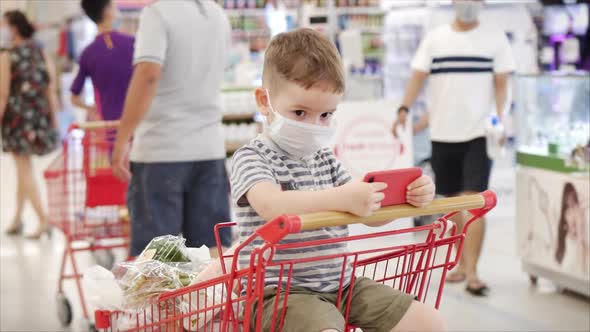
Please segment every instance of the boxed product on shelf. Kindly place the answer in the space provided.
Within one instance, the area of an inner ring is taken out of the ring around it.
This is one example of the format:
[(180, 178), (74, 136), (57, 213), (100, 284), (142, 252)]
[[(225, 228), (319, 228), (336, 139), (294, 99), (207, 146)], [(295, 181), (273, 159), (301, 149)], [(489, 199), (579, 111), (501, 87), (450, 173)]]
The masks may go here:
[(240, 116), (246, 116), (251, 119), (256, 112), (257, 108), (256, 102), (252, 90), (246, 89), (242, 91), (222, 92), (222, 105), (223, 113), (225, 118)]
[(259, 131), (259, 127), (258, 123), (232, 123), (224, 125), (225, 141), (232, 144), (240, 143), (245, 144), (255, 137), (256, 137)]
[(335, 4), (339, 7), (379, 7), (380, 3), (380, 0), (337, 0)]

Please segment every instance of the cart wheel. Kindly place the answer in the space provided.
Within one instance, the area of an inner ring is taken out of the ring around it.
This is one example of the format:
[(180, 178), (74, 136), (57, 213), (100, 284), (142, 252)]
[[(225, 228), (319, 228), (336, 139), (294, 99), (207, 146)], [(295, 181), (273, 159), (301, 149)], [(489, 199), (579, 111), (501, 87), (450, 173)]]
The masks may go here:
[(63, 293), (58, 293), (56, 297), (57, 310), (58, 318), (63, 327), (66, 327), (70, 325), (72, 320), (72, 309), (70, 303)]
[(538, 277), (534, 275), (529, 275), (529, 279), (532, 286), (537, 286), (538, 282)]
[(109, 250), (99, 250), (97, 251), (93, 251), (92, 254), (97, 264), (103, 267), (108, 270), (111, 270), (114, 264), (115, 258), (113, 252)]
[(98, 329), (96, 328), (94, 323), (89, 320), (85, 320), (84, 323), (84, 325), (86, 329), (86, 331), (91, 332), (98, 332)]

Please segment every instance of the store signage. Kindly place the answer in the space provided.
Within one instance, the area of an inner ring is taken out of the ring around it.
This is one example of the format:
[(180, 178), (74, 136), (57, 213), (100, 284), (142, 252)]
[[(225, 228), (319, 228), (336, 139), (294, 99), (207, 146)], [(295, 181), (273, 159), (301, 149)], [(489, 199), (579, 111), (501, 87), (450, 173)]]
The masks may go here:
[(334, 145), (334, 151), (337, 157), (355, 178), (361, 178), (369, 171), (403, 168), (412, 166), (411, 143), (411, 135), (403, 134), (398, 138), (394, 137), (391, 130), (395, 115), (393, 103), (386, 101), (372, 101), (370, 102), (348, 102), (341, 104), (335, 117), (335, 121), (337, 129)]
[(156, 1), (154, 0), (115, 0), (115, 3), (119, 9), (139, 9), (151, 4), (152, 3)]
[[(340, 104), (334, 118), (336, 133), (333, 144), (333, 148), (336, 156), (355, 179), (362, 179), (367, 172), (391, 169), (407, 168), (413, 166), (412, 149), (412, 135), (408, 129), (401, 131), (399, 139), (393, 136), (391, 129), (396, 115), (397, 102), (384, 100), (345, 102)], [(411, 227), (412, 223), (410, 219), (401, 219), (381, 227), (382, 230), (398, 229)], [(351, 234), (363, 234), (375, 232), (377, 230), (361, 225), (350, 225)], [(410, 233), (405, 236), (399, 236), (395, 239), (401, 243), (411, 243), (414, 239)], [(371, 247), (380, 243), (367, 244)]]

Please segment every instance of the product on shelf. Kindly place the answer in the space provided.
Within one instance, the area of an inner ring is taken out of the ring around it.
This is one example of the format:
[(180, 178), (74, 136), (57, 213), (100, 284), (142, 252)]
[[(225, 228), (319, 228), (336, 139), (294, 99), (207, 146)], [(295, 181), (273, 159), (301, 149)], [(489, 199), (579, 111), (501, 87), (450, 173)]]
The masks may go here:
[(380, 0), (336, 0), (336, 6), (339, 7), (379, 7), (380, 3)]
[(239, 91), (223, 92), (222, 95), (223, 114), (228, 117), (231, 116), (242, 115), (246, 115), (252, 118), (254, 114), (257, 110), (257, 106), (255, 100), (252, 90), (248, 89), (244, 89), (243, 91)]

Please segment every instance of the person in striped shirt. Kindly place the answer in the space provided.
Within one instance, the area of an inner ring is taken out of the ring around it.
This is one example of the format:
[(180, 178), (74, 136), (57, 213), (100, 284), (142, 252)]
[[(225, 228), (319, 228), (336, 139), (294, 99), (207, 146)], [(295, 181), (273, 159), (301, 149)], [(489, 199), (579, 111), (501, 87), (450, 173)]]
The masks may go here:
[[(295, 215), (330, 210), (347, 212), (362, 216), (370, 215), (379, 208), (386, 184), (354, 181), (327, 146), (332, 133), (330, 121), (342, 97), (345, 87), (343, 68), (336, 47), (321, 34), (311, 29), (301, 29), (277, 35), (268, 46), (265, 56), (263, 75), (263, 87), (256, 89), (255, 96), (260, 113), (266, 117), (264, 133), (234, 153), (231, 180), (233, 205), (239, 227), (240, 239), (244, 240), (267, 221), (284, 214)], [(345, 277), (342, 281), (343, 260), (336, 258), (294, 265), (286, 314), (282, 331), (343, 331), (346, 323), (361, 327), (365, 332), (414, 331), (442, 331), (442, 321), (436, 310), (414, 300), (412, 296), (365, 278), (356, 278), (352, 294), (348, 294), (352, 274), (351, 267), (345, 263)], [(336, 243), (301, 249), (278, 250), (272, 260), (281, 261), (309, 257), (321, 257), (347, 252), (346, 243)], [(284, 287), (279, 268), (269, 267), (266, 272), (265, 284), (268, 290), (260, 307), (263, 312), (263, 331), (270, 331), (272, 321), (274, 299), (277, 287)], [(434, 195), (434, 185), (431, 178), (423, 176), (409, 186), (407, 199), (413, 206), (424, 206), (431, 202)], [(342, 226), (290, 234), (280, 243), (288, 243), (344, 237), (348, 235), (348, 227)], [(341, 280), (345, 288), (344, 294), (353, 298), (348, 322), (344, 321), (343, 309), (336, 307), (337, 295)], [(239, 266), (248, 266), (252, 249), (262, 244), (262, 240), (255, 240), (239, 254)]]

